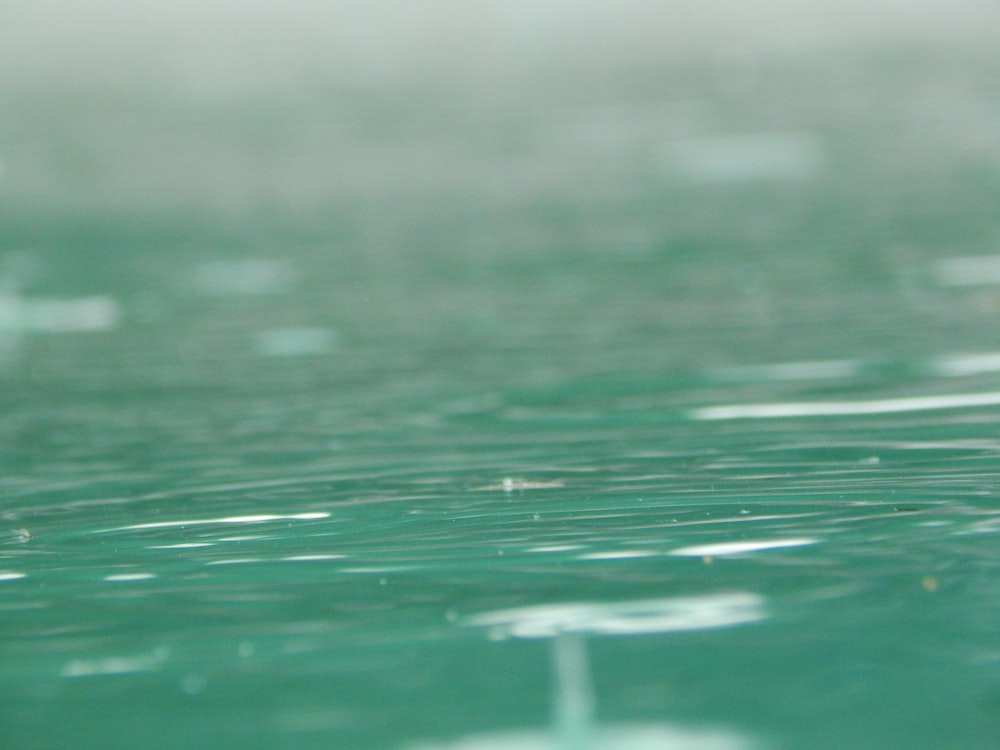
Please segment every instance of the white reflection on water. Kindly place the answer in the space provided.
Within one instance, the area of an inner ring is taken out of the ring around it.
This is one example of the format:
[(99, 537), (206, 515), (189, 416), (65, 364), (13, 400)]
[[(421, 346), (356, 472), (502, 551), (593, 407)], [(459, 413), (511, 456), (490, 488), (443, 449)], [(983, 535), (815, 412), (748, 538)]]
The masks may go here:
[(0, 581), (5, 581), (21, 579), (26, 577), (26, 574), (18, 572), (12, 571), (0, 571)]
[(147, 572), (136, 572), (134, 573), (111, 574), (104, 577), (104, 581), (115, 582), (126, 582), (133, 581), (148, 580), (156, 577), (156, 574)]
[(320, 327), (298, 327), (263, 330), (256, 335), (255, 347), (258, 355), (268, 357), (292, 357), (327, 354), (336, 349), (337, 337), (333, 330)]
[(983, 256), (968, 256), (943, 259), (934, 264), (934, 273), (938, 282), (945, 286), (972, 286), (1000, 284), (1000, 255), (987, 255)]
[(600, 725), (596, 719), (584, 634), (627, 635), (706, 629), (759, 621), (765, 618), (763, 598), (754, 593), (737, 592), (720, 594), (611, 603), (575, 603), (543, 605), (483, 613), (469, 618), (463, 624), (486, 627), (492, 638), (552, 638), (553, 663), (555, 675), (553, 696), (554, 708), (552, 730), (476, 735), (447, 744), (423, 744), (411, 746), (412, 750), (570, 750), (742, 750), (757, 744), (742, 734), (719, 728), (693, 729), (666, 724), (632, 725)]
[(756, 134), (693, 138), (673, 143), (665, 150), (664, 167), (669, 173), (694, 182), (733, 182), (771, 180), (802, 180), (818, 177), (822, 171), (826, 160), (825, 144), (819, 137), (806, 133), (760, 133)]
[(818, 543), (818, 539), (804, 538), (784, 539), (729, 542), (688, 546), (672, 550), (669, 554), (677, 556), (711, 557), (743, 554), (752, 552), (793, 547), (806, 546)]
[(804, 402), (787, 402), (756, 404), (738, 404), (699, 408), (689, 411), (689, 417), (696, 421), (745, 419), (787, 418), (813, 416), (841, 416), (898, 413), (1000, 405), (1000, 391), (965, 394), (950, 394), (856, 401)]
[(296, 281), (296, 272), (290, 261), (274, 259), (244, 258), (245, 259), (211, 261), (200, 264), (193, 269), (192, 282), (195, 288), (205, 295), (218, 296), (243, 295), (249, 296), (286, 293), (293, 289)]
[(264, 562), (264, 558), (235, 558), (231, 559), (214, 560), (204, 563), (208, 566), (231, 565), (250, 564)]
[[(705, 729), (689, 728), (664, 724), (622, 725), (608, 727), (598, 727), (586, 747), (596, 750), (747, 750), (760, 746), (747, 737), (726, 729)], [(549, 750), (562, 749), (563, 745), (554, 733), (545, 731), (521, 731), (469, 736), (448, 744), (422, 744), (409, 746), (407, 750)]]
[(848, 378), (857, 376), (862, 370), (863, 362), (859, 360), (831, 360), (826, 361), (792, 362), (758, 365), (752, 365), (710, 369), (705, 373), (710, 379), (731, 382), (762, 381), (787, 381)]
[(61, 672), (63, 677), (79, 677), (99, 675), (110, 675), (154, 671), (170, 656), (170, 648), (162, 646), (154, 649), (151, 653), (126, 657), (118, 656), (90, 659), (75, 659), (65, 664)]
[(931, 362), (930, 368), (934, 374), (949, 377), (962, 377), (986, 373), (1000, 372), (1000, 352), (943, 356)]
[(576, 550), (582, 548), (582, 545), (574, 544), (567, 544), (563, 545), (548, 545), (529, 548), (526, 551), (530, 553), (552, 553)]
[(235, 536), (219, 537), (215, 540), (218, 542), (240, 542), (273, 539), (273, 536), (265, 535), (239, 535)]
[(583, 602), (548, 604), (488, 612), (468, 617), (462, 624), (487, 628), (493, 639), (554, 637), (564, 633), (587, 633), (609, 635), (628, 635), (673, 632), (721, 627), (756, 622), (766, 618), (763, 597), (748, 591), (707, 595), (608, 603)]
[(593, 552), (580, 555), (580, 559), (587, 560), (605, 560), (628, 559), (643, 558), (655, 556), (659, 553), (647, 550), (614, 550), (610, 551), (605, 551)]
[(166, 528), (176, 528), (197, 525), (226, 524), (251, 524), (278, 521), (326, 519), (331, 515), (327, 512), (308, 512), (304, 513), (284, 515), (267, 514), (236, 516), (207, 519), (193, 519), (146, 523), (101, 530), (93, 533)]
[(108, 331), (117, 327), (121, 317), (119, 303), (108, 295), (73, 298), (24, 297), (11, 289), (0, 289), (0, 330), (12, 335), (22, 332), (57, 333), (83, 333)]
[(107, 331), (117, 327), (120, 319), (119, 304), (107, 294), (89, 297), (68, 299), (38, 298), (26, 301), (22, 314), (22, 324), (26, 329), (44, 332), (58, 333)]
[[(861, 360), (844, 360), (785, 362), (712, 368), (703, 371), (708, 380), (730, 383), (846, 379), (859, 376), (874, 363)], [(1000, 371), (1000, 352), (982, 352), (978, 353), (960, 353), (939, 355), (917, 363), (919, 369), (933, 375), (945, 377), (964, 377)]]

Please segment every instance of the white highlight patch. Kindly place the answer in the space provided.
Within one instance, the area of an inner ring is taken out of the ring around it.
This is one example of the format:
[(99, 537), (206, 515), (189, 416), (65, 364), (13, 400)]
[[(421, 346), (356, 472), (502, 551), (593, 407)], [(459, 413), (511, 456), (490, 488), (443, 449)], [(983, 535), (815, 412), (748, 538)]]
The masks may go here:
[(548, 553), (570, 551), (581, 549), (582, 545), (571, 544), (567, 545), (556, 545), (542, 546), (530, 548), (525, 551), (532, 553)]
[(0, 571), (0, 581), (5, 581), (21, 579), (26, 577), (26, 574), (18, 572), (12, 571)]
[(136, 573), (113, 574), (104, 577), (104, 581), (116, 582), (120, 582), (146, 580), (157, 577), (154, 573), (138, 572)]
[(714, 379), (728, 382), (785, 381), (828, 379), (842, 379), (857, 376), (861, 369), (861, 362), (852, 360), (833, 360), (829, 361), (794, 362), (709, 369), (707, 374)]
[(786, 539), (747, 541), (697, 545), (680, 548), (670, 551), (669, 555), (680, 556), (711, 557), (733, 555), (768, 550), (804, 546), (815, 544), (820, 540), (808, 538), (799, 538), (797, 539)]
[(941, 357), (931, 362), (931, 369), (935, 374), (948, 377), (961, 377), (987, 373), (1000, 372), (1000, 353), (983, 353), (985, 354), (955, 355)]
[(163, 647), (157, 649), (151, 654), (132, 657), (111, 657), (100, 659), (76, 659), (67, 663), (60, 672), (63, 677), (78, 677), (100, 675), (111, 675), (155, 671), (169, 655), (169, 648)]
[[(597, 727), (585, 745), (590, 750), (751, 750), (760, 746), (748, 737), (729, 730), (708, 728), (703, 729), (672, 726), (668, 724), (642, 724), (638, 725), (613, 725)], [(566, 746), (554, 732), (540, 731), (512, 731), (492, 734), (473, 735), (448, 743), (423, 743), (407, 746), (405, 750), (551, 750)]]
[(4, 289), (0, 289), (0, 330), (17, 331), (21, 329), (21, 297), (14, 291)]
[(259, 355), (269, 357), (291, 357), (328, 354), (337, 347), (337, 335), (333, 330), (319, 327), (302, 327), (265, 330), (256, 335), (256, 350)]
[(605, 560), (624, 559), (643, 558), (655, 556), (657, 553), (645, 550), (619, 550), (615, 551), (593, 552), (580, 555), (579, 559), (594, 560)]
[(310, 555), (303, 555), (291, 556), (280, 558), (285, 561), (318, 561), (344, 559), (348, 555), (340, 554), (314, 554)]
[(800, 180), (814, 178), (820, 174), (826, 160), (825, 146), (820, 138), (806, 133), (761, 133), (757, 134), (695, 138), (676, 142), (668, 147), (665, 154), (665, 166), (668, 171), (682, 178), (697, 182), (724, 183), (770, 180)]
[(51, 333), (95, 332), (111, 330), (118, 326), (120, 319), (119, 305), (114, 299), (106, 295), (67, 299), (22, 297), (15, 292), (3, 291), (0, 295), (0, 329), (13, 331)]
[(566, 486), (564, 480), (536, 481), (526, 480), (522, 478), (506, 477), (499, 483), (474, 488), (479, 491), (496, 490), (502, 490), (508, 493), (519, 491), (536, 489), (559, 488)]
[(101, 530), (94, 533), (105, 533), (115, 531), (121, 531), (166, 528), (174, 528), (200, 525), (223, 524), (252, 524), (279, 521), (306, 520), (312, 520), (328, 518), (331, 514), (327, 512), (311, 512), (287, 515), (267, 514), (224, 517), (211, 519), (195, 519), (146, 523)]
[(296, 280), (295, 268), (287, 261), (272, 259), (250, 259), (210, 261), (196, 266), (193, 272), (193, 285), (204, 294), (215, 296), (263, 295), (289, 292), (294, 287)]
[(355, 574), (377, 574), (401, 572), (416, 570), (419, 566), (413, 565), (407, 566), (381, 566), (361, 567), (343, 568), (340, 572)]
[(118, 326), (120, 315), (118, 305), (115, 300), (107, 296), (96, 296), (84, 298), (60, 300), (54, 299), (38, 299), (28, 303), (24, 312), (26, 327), (36, 331), (53, 332), (94, 332), (111, 330)]
[(969, 256), (944, 259), (934, 264), (933, 268), (934, 274), (940, 284), (947, 286), (975, 286), (1000, 284), (1000, 255), (990, 255), (988, 256)]
[(263, 562), (263, 558), (231, 558), (233, 559), (228, 559), (209, 561), (204, 564), (212, 566), (230, 565), (249, 564)]
[(168, 545), (158, 545), (147, 547), (150, 549), (184, 549), (199, 548), (215, 546), (213, 542), (199, 542), (195, 543), (183, 543)]
[(472, 616), (463, 621), (465, 625), (487, 627), (493, 639), (554, 637), (564, 633), (586, 633), (610, 635), (627, 635), (698, 630), (756, 622), (766, 618), (763, 598), (755, 593), (737, 593), (607, 603), (577, 603), (551, 604), (490, 612)]
[(275, 537), (271, 535), (236, 535), (238, 536), (219, 537), (216, 541), (223, 542), (234, 542), (238, 543), (246, 541), (253, 541), (271, 539)]
[(884, 414), (979, 407), (1000, 405), (1000, 392), (984, 392), (968, 394), (954, 394), (859, 401), (831, 402), (793, 402), (762, 404), (741, 404), (698, 408), (688, 413), (692, 420), (701, 421), (741, 419), (786, 418), (813, 416), (840, 416)]

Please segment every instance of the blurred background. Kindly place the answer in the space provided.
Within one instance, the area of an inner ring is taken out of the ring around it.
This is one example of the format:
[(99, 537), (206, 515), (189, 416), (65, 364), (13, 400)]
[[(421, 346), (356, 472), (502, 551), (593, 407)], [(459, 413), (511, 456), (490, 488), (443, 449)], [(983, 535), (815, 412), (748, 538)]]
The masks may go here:
[(948, 337), (979, 336), (998, 303), (993, 286), (956, 298), (944, 258), (990, 256), (996, 251), (1000, 121), (996, 7), (975, 0), (904, 2), (595, 2), (317, 2), (9, 2), (0, 10), (0, 326), (7, 377), (190, 379), (237, 376), (225, 364), (279, 354), (328, 355), (337, 347), (369, 349), (418, 332), (427, 347), (461, 348), (484, 367), (502, 366), (510, 350), (557, 340), (547, 362), (591, 369), (586, 352), (616, 346), (619, 367), (674, 367), (879, 353), (906, 356)]

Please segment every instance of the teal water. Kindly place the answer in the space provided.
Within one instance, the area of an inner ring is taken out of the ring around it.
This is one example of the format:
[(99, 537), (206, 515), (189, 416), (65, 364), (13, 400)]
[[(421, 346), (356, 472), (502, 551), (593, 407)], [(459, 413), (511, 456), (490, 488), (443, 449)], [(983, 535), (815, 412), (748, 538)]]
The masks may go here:
[[(1000, 265), (997, 260), (998, 151), (984, 124), (995, 123), (988, 59), (921, 51), (819, 58), (769, 69), (753, 96), (718, 87), (698, 64), (660, 78), (626, 70), (632, 89), (541, 86), (545, 104), (464, 121), (449, 98), (436, 117), (361, 105), (361, 122), (391, 122), (360, 152), (375, 174), (323, 194), (321, 210), (286, 197), (313, 146), (307, 136), (274, 145), (273, 112), (293, 112), (315, 126), (330, 115), (313, 101), (205, 110), (173, 127), (238, 133), (247, 172), (222, 187), (251, 204), (244, 213), (205, 206), (153, 180), (151, 204), (132, 205), (128, 188), (69, 157), (51, 168), (97, 192), (75, 203), (53, 188), (35, 203), (17, 189), (20, 150), (7, 146), (0, 302), (0, 742), (3, 748), (582, 748), (993, 748), (1000, 733), (1000, 564), (996, 488), (1000, 470)], [(430, 155), (407, 163), (386, 145), (412, 138)], [(53, 125), (38, 140), (91, 153)], [(910, 115), (933, 112), (944, 96), (944, 114), (919, 129)], [(650, 126), (650, 101), (663, 99), (669, 112)], [(8, 122), (39, 122), (37, 101)], [(669, 125), (679, 134), (659, 143), (647, 131)], [(442, 149), (435, 129), (445, 121), (455, 142)], [(89, 105), (67, 102), (68, 111), (93, 118)], [(429, 179), (393, 183), (414, 167)]]
[[(634, 363), (661, 355), (627, 343), (596, 352), (565, 351), (558, 340), (535, 343), (523, 324), (525, 342), (483, 341), (446, 350), (436, 336), (401, 338), (383, 354), (347, 339), (326, 353), (282, 358), (215, 350), (229, 370), (185, 362), (162, 383), (140, 382), (167, 370), (107, 371), (101, 362), (81, 361), (66, 376), (13, 377), (4, 401), (3, 728), (5, 747), (97, 746), (388, 747), (547, 724), (552, 706), (547, 646), (540, 640), (496, 640), (464, 619), (512, 607), (750, 594), (760, 598), (760, 619), (733, 627), (591, 637), (592, 672), (599, 720), (725, 727), (780, 747), (989, 747), (1000, 723), (996, 669), (998, 606), (995, 485), (1000, 457), (994, 405), (935, 409), (934, 394), (989, 393), (991, 374), (948, 378), (918, 374), (959, 360), (945, 357), (804, 367), (677, 371)], [(897, 397), (925, 399), (898, 413), (701, 420), (697, 409), (719, 404), (896, 404)], [(107, 357), (136, 355), (125, 325), (90, 345)], [(29, 352), (17, 367), (45, 366), (46, 353)], [(605, 364), (584, 370), (576, 357)]]

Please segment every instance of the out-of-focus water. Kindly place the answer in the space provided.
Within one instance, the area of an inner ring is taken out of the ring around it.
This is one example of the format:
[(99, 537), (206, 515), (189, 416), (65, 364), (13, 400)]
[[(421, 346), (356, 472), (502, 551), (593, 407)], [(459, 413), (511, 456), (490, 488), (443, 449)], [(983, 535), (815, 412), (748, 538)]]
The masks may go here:
[[(778, 44), (660, 56), (647, 28), (642, 54), (589, 66), (571, 43), (550, 66), (537, 45), (525, 70), (480, 61), (473, 82), (436, 58), (434, 86), (417, 87), (384, 54), (353, 89), (303, 52), (314, 78), (238, 76), (244, 54), (202, 43), (227, 63), (195, 77), (211, 91), (167, 86), (190, 80), (168, 66), (142, 68), (137, 84), (106, 77), (70, 97), (63, 68), (7, 80), (0, 146), (0, 747), (20, 748), (579, 748), (993, 748), (1000, 733), (1000, 433), (1000, 143), (994, 54), (949, 36), (829, 42), (813, 52)], [(302, 73), (279, 55), (270, 71)]]

